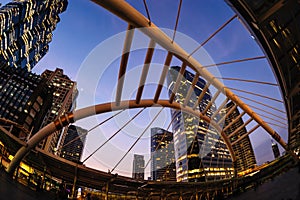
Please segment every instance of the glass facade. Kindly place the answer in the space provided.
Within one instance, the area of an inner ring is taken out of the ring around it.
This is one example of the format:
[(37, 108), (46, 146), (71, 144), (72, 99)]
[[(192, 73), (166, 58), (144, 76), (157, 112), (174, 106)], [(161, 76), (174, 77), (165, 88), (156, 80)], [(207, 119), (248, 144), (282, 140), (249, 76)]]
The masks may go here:
[(176, 174), (175, 159), (174, 148), (173, 133), (163, 129), (155, 127), (156, 128), (151, 128), (151, 141), (150, 139), (151, 145), (151, 178), (152, 180), (161, 181), (176, 181)]
[(43, 119), (51, 105), (52, 99), (51, 93), (52, 89), (47, 84), (45, 79), (41, 78), (41, 76), (29, 72), (25, 69), (19, 68), (12, 68), (4, 64), (0, 65), (0, 117), (15, 122), (23, 127), (27, 131), (23, 132), (16, 132), (12, 131), (14, 135), (15, 135), (21, 139), (25, 140), (29, 139), (32, 135), (38, 131), (43, 121)]
[(144, 170), (145, 164), (144, 156), (142, 155), (134, 154), (133, 165), (132, 178), (135, 179), (140, 180), (144, 180), (144, 174), (145, 168)]
[(71, 125), (65, 129), (64, 132), (65, 137), (61, 142), (62, 146), (61, 147), (60, 156), (71, 161), (78, 162), (80, 161), (84, 146), (86, 138), (87, 130), (77, 126)]
[[(73, 110), (76, 104), (75, 102), (78, 94), (77, 86), (76, 82), (72, 81), (69, 77), (64, 74), (62, 69), (57, 68), (55, 71), (45, 70), (41, 76), (46, 79), (48, 84), (52, 86), (53, 90), (52, 96), (53, 102), (52, 100), (52, 105), (47, 114), (43, 122), (42, 126), (45, 126), (68, 112)], [(56, 132), (52, 134), (45, 140), (39, 144), (39, 147), (49, 152), (54, 153), (59, 148), (61, 137), (66, 137), (62, 135), (61, 136), (62, 130)]]
[[(174, 142), (176, 166), (176, 176), (178, 182), (195, 182), (217, 180), (232, 177), (233, 172), (231, 156), (224, 142), (216, 130), (203, 120), (189, 114), (185, 113), (180, 110), (171, 110), (171, 114), (173, 119), (172, 124), (174, 138)], [(185, 71), (177, 92), (176, 92), (174, 101), (183, 104), (187, 96), (188, 91), (192, 84), (195, 75), (187, 71)], [(206, 84), (204, 80), (199, 77), (195, 85), (193, 93), (186, 104), (191, 107), (198, 102), (198, 98)], [(178, 76), (180, 67), (171, 67), (169, 71), (167, 79), (169, 87), (170, 96)], [(209, 90), (207, 90), (202, 99), (196, 107), (200, 112), (204, 112), (212, 97)], [(214, 102), (211, 107), (207, 110), (206, 115), (210, 118), (216, 109)]]
[(0, 60), (12, 67), (17, 67), (26, 68), (29, 72), (35, 65), (48, 51), (50, 43), (52, 39), (52, 33), (60, 19), (58, 15), (66, 10), (67, 4), (67, 0), (45, 0), (41, 1), (31, 0), (15, 0), (0, 8)]

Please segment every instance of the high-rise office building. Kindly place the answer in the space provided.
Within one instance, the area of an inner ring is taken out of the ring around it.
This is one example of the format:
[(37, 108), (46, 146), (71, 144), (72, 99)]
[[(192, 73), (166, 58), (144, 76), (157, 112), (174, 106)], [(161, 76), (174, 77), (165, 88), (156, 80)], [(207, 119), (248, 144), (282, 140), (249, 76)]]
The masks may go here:
[(277, 143), (276, 143), (272, 141), (272, 149), (274, 156), (275, 159), (279, 157), (280, 155), (280, 153)]
[(144, 175), (145, 173), (144, 174), (145, 168), (144, 170), (145, 164), (144, 156), (142, 155), (134, 154), (133, 165), (132, 178), (139, 180), (144, 180)]
[[(42, 126), (45, 126), (55, 120), (60, 116), (74, 109), (76, 105), (75, 106), (75, 101), (77, 97), (78, 93), (77, 86), (76, 82), (72, 81), (68, 76), (64, 74), (62, 69), (57, 68), (55, 71), (46, 70), (42, 73), (42, 77), (47, 80), (47, 84), (51, 85), (53, 89), (52, 98), (53, 99), (51, 108), (49, 110), (43, 122)], [(59, 142), (61, 135), (62, 131), (57, 131), (52, 134), (46, 139), (39, 144), (39, 147), (49, 152), (55, 153), (59, 146)]]
[(15, 0), (0, 8), (0, 61), (4, 62), (12, 67), (17, 67), (26, 68), (29, 72), (35, 65), (47, 52), (49, 48), (49, 44), (52, 39), (52, 31), (56, 28), (56, 24), (60, 21), (59, 14), (65, 11), (67, 6), (67, 0), (39, 0)]
[(64, 136), (60, 142), (59, 150), (58, 154), (62, 157), (71, 161), (78, 162), (80, 161), (84, 146), (86, 138), (87, 130), (77, 126), (71, 125), (69, 127), (65, 128), (63, 136)]
[[(250, 138), (247, 136), (242, 139), (233, 145), (233, 150), (237, 159), (236, 162), (236, 167), (237, 173), (244, 171), (251, 168), (255, 167), (256, 163), (256, 161), (252, 145), (251, 146)], [(226, 119), (225, 120), (224, 127), (227, 127), (231, 122), (232, 124), (224, 131), (226, 135), (230, 135), (232, 133), (244, 124), (242, 117), (237, 120), (236, 119), (240, 114), (240, 113), (237, 107), (231, 114), (227, 115)], [(245, 127), (241, 129), (234, 135), (234, 136), (229, 139), (232, 143), (247, 133), (246, 127)], [(225, 113), (232, 109), (234, 107), (234, 103), (230, 101), (222, 111)]]
[(173, 133), (168, 131), (161, 128), (156, 127), (151, 129), (151, 178), (152, 180), (161, 181), (176, 181), (176, 174), (175, 159), (174, 148)]
[[(233, 173), (232, 161), (230, 153), (223, 140), (214, 128), (203, 120), (179, 110), (171, 110), (172, 120), (173, 118), (172, 125), (174, 137), (174, 143), (176, 166), (176, 176), (178, 182), (194, 182), (223, 179), (232, 177)], [(175, 96), (174, 101), (179, 103), (184, 104), (189, 90), (191, 86), (195, 75), (186, 70), (185, 71)], [(191, 96), (187, 101), (187, 105), (193, 107), (198, 100), (198, 97), (207, 83), (199, 77), (196, 83)], [(180, 67), (170, 67), (167, 79), (169, 87), (170, 96), (179, 73)], [(209, 89), (204, 95), (202, 99), (196, 107), (199, 111), (204, 112), (212, 97)], [(211, 117), (213, 112), (216, 108), (214, 102), (206, 112), (206, 116)]]
[(28, 139), (38, 131), (43, 121), (43, 119), (48, 110), (51, 106), (52, 98), (52, 89), (47, 84), (46, 80), (40, 76), (27, 71), (26, 69), (18, 68), (13, 68), (6, 65), (8, 64), (0, 64), (0, 118), (10, 120), (18, 124), (23, 127), (23, 131), (19, 132), (12, 131), (13, 134), (19, 138), (24, 140)]

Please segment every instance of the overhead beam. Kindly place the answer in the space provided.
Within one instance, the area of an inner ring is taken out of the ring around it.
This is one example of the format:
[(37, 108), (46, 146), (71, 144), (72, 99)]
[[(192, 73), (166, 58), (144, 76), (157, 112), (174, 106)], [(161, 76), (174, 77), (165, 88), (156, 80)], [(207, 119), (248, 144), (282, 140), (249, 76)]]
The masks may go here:
[(253, 132), (258, 128), (261, 126), (258, 124), (255, 126), (250, 130), (235, 141), (231, 143), (233, 147), (233, 145), (234, 145), (249, 135)]
[(214, 94), (213, 99), (212, 97), (205, 109), (202, 113), (205, 114), (206, 114), (206, 113), (211, 107), (215, 101), (216, 99), (219, 95), (221, 91), (219, 90)]
[(140, 79), (139, 86), (136, 97), (136, 103), (138, 104), (140, 102), (144, 87), (148, 73), (151, 62), (153, 56), (155, 44), (156, 43), (152, 40), (150, 40), (150, 41), (147, 52), (145, 59), (143, 68), (142, 73)]
[(134, 28), (133, 26), (129, 24), (127, 30), (125, 38), (125, 40), (122, 55), (121, 59), (119, 72), (117, 85), (116, 96), (116, 103), (118, 104), (120, 102), (122, 94), (123, 86), (125, 78), (125, 76), (128, 60), (132, 42), (134, 34)]
[(213, 120), (215, 118), (218, 113), (220, 113), (220, 112), (226, 105), (229, 99), (228, 98), (227, 96), (224, 101), (222, 103), (214, 113), (211, 117)]
[(235, 105), (227, 112), (226, 113), (218, 122), (219, 126), (222, 122), (224, 122), (227, 117), (233, 112), (234, 112), (237, 107), (237, 104), (233, 104)]
[(172, 58), (172, 53), (168, 52), (163, 68), (160, 78), (157, 88), (154, 99), (155, 104), (157, 102), (161, 93), (164, 82), (167, 75)]
[(254, 119), (250, 118), (248, 120), (236, 129), (231, 133), (230, 134), (229, 136), (228, 134), (228, 138), (231, 138), (232, 137), (241, 130), (249, 124), (249, 123)]
[(195, 86), (198, 81), (200, 75), (198, 74), (200, 73), (196, 73), (196, 74), (193, 79), (192, 83), (189, 89), (184, 101), (183, 106), (187, 106), (189, 101), (190, 101), (190, 99), (192, 95), (194, 92)]
[(6, 171), (10, 174), (12, 174), (26, 154), (34, 148), (37, 144), (50, 135), (54, 132), (60, 130), (64, 127), (79, 120), (92, 116), (103, 113), (110, 112), (118, 110), (139, 108), (148, 107), (168, 107), (174, 109), (181, 110), (203, 120), (214, 127), (221, 136), (226, 144), (231, 155), (233, 161), (237, 160), (236, 159), (233, 149), (226, 135), (222, 129), (215, 121), (204, 115), (200, 112), (189, 107), (182, 107), (180, 103), (174, 102), (170, 103), (169, 100), (160, 100), (154, 103), (153, 99), (149, 99), (145, 100), (141, 100), (138, 105), (135, 100), (121, 101), (117, 104), (116, 102), (112, 102), (86, 107), (67, 114), (60, 117), (46, 126), (41, 129), (28, 140), (25, 146), (22, 146), (18, 151), (10, 163)]
[(186, 67), (186, 63), (183, 62), (177, 77), (176, 81), (172, 90), (172, 92), (170, 96), (169, 102), (172, 103), (174, 100), (176, 94), (178, 90), (182, 80), (184, 72), (185, 72)]
[(207, 92), (210, 85), (210, 84), (208, 81), (202, 90), (201, 94), (199, 95), (196, 103), (194, 104), (193, 108), (195, 111), (196, 108), (200, 103), (206, 93)]
[(222, 130), (225, 131), (229, 128), (235, 123), (237, 123), (237, 122), (242, 116), (246, 114), (246, 112), (244, 111), (241, 113), (232, 121)]

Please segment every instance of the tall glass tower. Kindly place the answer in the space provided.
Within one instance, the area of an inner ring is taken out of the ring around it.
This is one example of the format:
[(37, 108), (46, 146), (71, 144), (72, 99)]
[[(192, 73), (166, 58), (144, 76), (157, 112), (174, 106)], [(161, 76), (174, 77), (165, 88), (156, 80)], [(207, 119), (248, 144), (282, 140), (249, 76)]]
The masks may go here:
[[(53, 101), (52, 100), (52, 105), (44, 119), (42, 126), (45, 126), (55, 120), (60, 116), (74, 109), (76, 105), (76, 99), (78, 95), (77, 84), (73, 81), (66, 75), (64, 73), (62, 69), (57, 68), (56, 71), (46, 70), (42, 73), (41, 77), (47, 80), (47, 84), (51, 85), (53, 89), (52, 97)], [(39, 147), (54, 154), (59, 147), (59, 141), (64, 138), (63, 131), (56, 131), (47, 138), (40, 143)]]
[(176, 181), (176, 174), (175, 161), (174, 150), (173, 133), (163, 129), (161, 128), (155, 127), (151, 129), (151, 178), (152, 180), (161, 181)]
[(145, 168), (144, 170), (145, 164), (144, 156), (142, 155), (134, 154), (133, 165), (132, 178), (139, 180), (144, 180), (144, 175), (145, 173), (144, 174)]
[(78, 126), (72, 125), (71, 125), (66, 128), (65, 128), (63, 136), (66, 136), (61, 140), (58, 154), (62, 157), (68, 160), (76, 162), (79, 162), (81, 158), (86, 139), (86, 137), (88, 130), (82, 128)]
[(51, 106), (52, 100), (52, 88), (47, 85), (46, 79), (44, 79), (40, 76), (21, 68), (13, 68), (6, 65), (8, 64), (0, 64), (0, 119), (1, 117), (0, 123), (6, 120), (12, 121), (22, 126), (22, 131), (11, 130), (12, 134), (23, 140), (28, 140), (32, 136), (39, 130), (45, 116), (47, 112)]
[[(176, 177), (178, 182), (195, 182), (215, 180), (233, 177), (233, 170), (231, 156), (224, 142), (216, 130), (203, 120), (179, 110), (171, 110), (172, 120), (172, 125), (174, 137), (174, 142), (176, 166)], [(194, 74), (193, 74), (186, 70), (183, 75), (181, 82), (175, 96), (174, 101), (183, 104), (194, 79)], [(204, 80), (199, 77), (195, 85), (193, 93), (187, 104), (188, 106), (193, 107), (206, 84)], [(169, 94), (171, 95), (174, 85), (180, 71), (180, 67), (175, 66), (170, 68), (167, 79), (169, 88)], [(212, 98), (209, 89), (196, 107), (202, 113)], [(206, 113), (207, 117), (211, 117), (216, 107), (214, 103)]]
[(5, 63), (12, 67), (17, 67), (26, 68), (29, 72), (35, 65), (48, 51), (50, 43), (52, 39), (52, 31), (56, 28), (56, 24), (60, 21), (59, 14), (65, 11), (67, 6), (67, 0), (15, 0), (0, 8), (0, 61)]

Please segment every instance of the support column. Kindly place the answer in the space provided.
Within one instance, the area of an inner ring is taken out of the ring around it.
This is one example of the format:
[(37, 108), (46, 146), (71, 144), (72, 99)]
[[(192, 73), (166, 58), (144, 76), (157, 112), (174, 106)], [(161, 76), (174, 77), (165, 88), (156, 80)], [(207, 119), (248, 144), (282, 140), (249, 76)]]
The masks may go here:
[(161, 192), (160, 200), (166, 200), (166, 198), (165, 189), (162, 189)]
[(4, 147), (1, 147), (0, 152), (0, 168), (2, 168), (2, 164), (3, 154), (4, 149), (3, 151)]
[(74, 177), (72, 189), (72, 194), (70, 195), (74, 198), (76, 187), (77, 179), (78, 165), (79, 164), (76, 164)]
[(105, 186), (105, 200), (108, 200), (108, 196), (109, 186), (109, 182), (107, 182)]
[(45, 179), (47, 167), (45, 165), (44, 167), (43, 174), (42, 183), (41, 184), (42, 188), (40, 189), (44, 190), (45, 188)]

